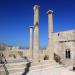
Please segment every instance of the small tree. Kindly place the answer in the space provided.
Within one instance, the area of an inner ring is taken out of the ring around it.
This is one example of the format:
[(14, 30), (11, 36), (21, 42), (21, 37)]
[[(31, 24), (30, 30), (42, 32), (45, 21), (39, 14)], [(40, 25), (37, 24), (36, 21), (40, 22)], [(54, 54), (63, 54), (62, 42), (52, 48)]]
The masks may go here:
[(60, 56), (55, 53), (54, 54), (54, 60), (57, 62), (61, 63), (61, 61), (59, 60), (61, 60)]

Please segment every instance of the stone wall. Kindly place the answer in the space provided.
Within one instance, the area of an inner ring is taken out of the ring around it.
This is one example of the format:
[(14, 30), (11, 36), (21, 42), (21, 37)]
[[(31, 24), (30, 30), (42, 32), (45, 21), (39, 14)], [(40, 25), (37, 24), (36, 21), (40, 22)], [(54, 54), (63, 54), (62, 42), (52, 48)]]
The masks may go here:
[[(75, 37), (75, 31), (73, 30), (68, 30), (70, 31), (58, 32), (53, 34), (53, 38), (54, 48), (54, 52), (60, 56), (63, 60), (64, 61), (62, 62), (68, 64), (65, 62), (70, 62), (70, 64), (73, 64), (73, 60), (75, 59), (75, 40), (74, 35)], [(65, 54), (66, 50), (70, 49), (68, 50), (70, 50), (71, 58), (69, 59), (66, 58), (66, 52)]]

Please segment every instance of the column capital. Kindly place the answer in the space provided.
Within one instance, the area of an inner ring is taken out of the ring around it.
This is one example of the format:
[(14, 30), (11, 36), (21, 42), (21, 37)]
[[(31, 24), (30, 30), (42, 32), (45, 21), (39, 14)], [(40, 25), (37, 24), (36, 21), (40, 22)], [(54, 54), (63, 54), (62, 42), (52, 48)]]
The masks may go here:
[(33, 26), (29, 26), (29, 28), (33, 28)]
[(54, 12), (52, 10), (48, 10), (47, 13), (48, 14), (52, 14)]
[(41, 7), (37, 5), (34, 5), (33, 9), (36, 10), (34, 9)]

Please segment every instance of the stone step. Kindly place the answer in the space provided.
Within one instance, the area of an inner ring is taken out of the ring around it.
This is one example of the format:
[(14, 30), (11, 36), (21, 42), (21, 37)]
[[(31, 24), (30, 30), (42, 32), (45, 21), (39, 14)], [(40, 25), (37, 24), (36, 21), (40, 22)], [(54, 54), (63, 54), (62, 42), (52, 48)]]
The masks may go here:
[(23, 63), (18, 63), (10, 64), (6, 64), (6, 66), (9, 70), (10, 69), (13, 68), (11, 69), (18, 68), (22, 68), (26, 67), (26, 63), (25, 62)]
[(9, 74), (10, 75), (22, 75), (24, 73), (22, 72), (17, 72)]
[[(9, 74), (22, 71), (23, 72), (26, 66), (26, 62), (22, 62), (20, 63), (15, 63), (5, 64), (6, 67), (8, 72), (9, 72)], [(0, 64), (0, 75), (5, 75), (5, 70), (2, 64)]]
[[(63, 67), (61, 65), (53, 65), (52, 66), (50, 64), (48, 64), (48, 67), (47, 64), (45, 65), (32, 66), (29, 68), (29, 72), (28, 73), (29, 75), (32, 75), (31, 72), (38, 72), (43, 70), (47, 70), (49, 68), (50, 69)], [(9, 75), (22, 75), (23, 74), (23, 71), (22, 72), (16, 72), (16, 73), (13, 73)], [(47, 67), (46, 66), (47, 66)]]
[(23, 73), (25, 68), (16, 68), (14, 69), (7, 70), (9, 71), (9, 74), (20, 72)]
[[(10, 69), (21, 68), (25, 68), (26, 67), (26, 63), (28, 62), (22, 62), (20, 63), (11, 63), (5, 64), (6, 68), (9, 70)], [(1, 65), (0, 70), (0, 71), (4, 69), (1, 63), (0, 67)]]
[[(16, 75), (15, 73), (21, 72), (22, 74), (25, 70), (27, 62), (22, 62), (20, 63), (14, 63), (6, 64), (6, 67), (9, 73), (9, 74), (13, 74)], [(31, 64), (31, 67), (30, 65), (29, 70), (35, 70), (44, 68), (53, 67), (54, 66), (59, 67), (59, 64), (54, 62), (50, 63), (52, 62), (44, 61), (46, 62), (37, 63), (36, 62), (37, 66), (35, 64)], [(0, 68), (0, 72), (2, 73), (3, 71), (3, 74), (1, 74), (0, 75), (6, 75), (4, 73), (5, 71), (3, 67), (1, 70)]]
[[(17, 68), (13, 69), (8, 69), (8, 73), (10, 74), (14, 73), (21, 72), (23, 73), (25, 68)], [(6, 71), (5, 73), (5, 70), (1, 70), (0, 72), (1, 74), (0, 75), (5, 75)]]

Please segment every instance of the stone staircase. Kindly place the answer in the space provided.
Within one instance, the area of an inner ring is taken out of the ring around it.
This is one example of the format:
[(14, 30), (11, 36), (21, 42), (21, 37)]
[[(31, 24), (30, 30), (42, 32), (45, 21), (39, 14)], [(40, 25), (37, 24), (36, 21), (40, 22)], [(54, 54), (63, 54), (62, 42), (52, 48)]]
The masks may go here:
[[(11, 59), (6, 61), (8, 61), (7, 63), (0, 64), (0, 75), (27, 75), (27, 73), (35, 72), (35, 71), (41, 71), (41, 70), (44, 70), (49, 68), (56, 68), (59, 67), (62, 68), (63, 66), (61, 64), (59, 64), (60, 61), (58, 63), (53, 60), (52, 61), (46, 60), (45, 61), (40, 61), (40, 62), (38, 62), (38, 63), (36, 62), (36, 63), (31, 63), (23, 59), (20, 59), (19, 60), (18, 59), (17, 60), (15, 59), (15, 60), (12, 60)], [(70, 60), (62, 61), (62, 63), (65, 62), (66, 64), (69, 64), (70, 62), (66, 62)], [(28, 74), (28, 75), (32, 75), (32, 74)], [(23, 74), (26, 73), (26, 74)], [(28, 64), (30, 64), (28, 65)], [(59, 56), (58, 56), (59, 57)], [(11, 61), (10, 60), (11, 60)], [(65, 65), (65, 64), (64, 64)], [(34, 74), (35, 75), (35, 74)]]
[(16, 73), (21, 72), (21, 74), (20, 75), (22, 75), (22, 73), (23, 73), (25, 68), (26, 68), (26, 64), (29, 62), (27, 62), (28, 60), (23, 58), (11, 59), (13, 58), (8, 59), (7, 60), (3, 54), (0, 56), (1, 59), (0, 62), (1, 60), (0, 65), (0, 75), (17, 75), (19, 74)]
[(26, 68), (28, 68), (28, 70), (31, 71), (45, 68), (56, 66), (57, 66), (58, 68), (59, 64), (54, 62), (55, 61), (46, 61), (38, 63), (33, 64), (33, 63), (28, 67), (26, 66), (28, 65), (26, 64), (30, 62), (24, 62), (10, 63), (6, 64), (5, 65), (9, 74), (6, 74), (6, 72), (2, 64), (0, 66), (0, 75), (22, 75), (26, 70)]
[[(26, 63), (28, 62), (20, 62), (18, 63), (11, 63), (5, 64), (6, 69), (7, 67), (7, 72), (5, 69), (3, 65), (4, 64), (0, 64), (0, 75), (10, 75), (14, 73), (21, 72), (21, 74), (24, 70), (26, 66)], [(9, 74), (7, 74), (8, 71)]]
[[(54, 60), (50, 61), (50, 60), (41, 61), (37, 63), (38, 62), (34, 63), (30, 63), (27, 58), (26, 60), (22, 58), (18, 58), (20, 59), (7, 59), (6, 62), (7, 60), (6, 64), (4, 60), (3, 64), (0, 64), (0, 75), (25, 75), (22, 73), (27, 73), (31, 71), (38, 70), (51, 67), (59, 67), (60, 66), (58, 62), (57, 64)], [(5, 60), (5, 57), (4, 58)]]

